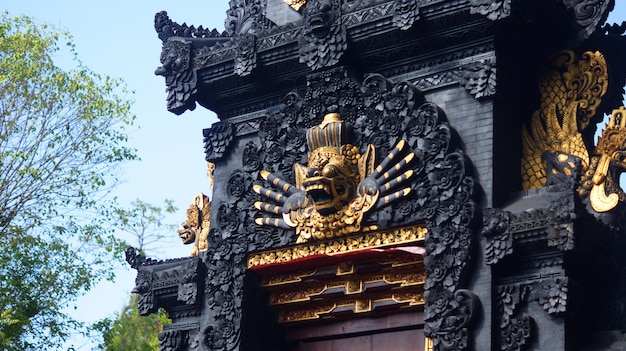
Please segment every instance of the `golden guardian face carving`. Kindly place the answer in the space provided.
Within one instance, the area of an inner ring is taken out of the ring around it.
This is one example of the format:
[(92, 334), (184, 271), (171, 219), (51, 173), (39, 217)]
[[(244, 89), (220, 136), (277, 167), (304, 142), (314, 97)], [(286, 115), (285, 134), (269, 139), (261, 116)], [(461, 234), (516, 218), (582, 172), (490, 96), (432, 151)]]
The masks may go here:
[(178, 229), (178, 234), (184, 245), (194, 244), (190, 256), (196, 256), (199, 252), (208, 250), (208, 236), (210, 224), (210, 202), (208, 196), (201, 193), (194, 197), (193, 201), (190, 205), (186, 212), (187, 218), (185, 222)]
[(591, 159), (591, 163), (588, 170), (583, 174), (578, 192), (582, 195), (589, 195), (589, 200), (592, 207), (596, 212), (607, 212), (615, 208), (621, 202), (626, 201), (626, 195), (619, 185), (620, 175), (626, 171), (626, 110), (623, 106), (612, 111), (612, 114), (607, 125), (598, 140), (594, 155)]
[(361, 227), (364, 214), (373, 209), (383, 207), (410, 194), (409, 181), (413, 174), (409, 166), (415, 155), (402, 140), (379, 166), (375, 167), (375, 151), (373, 146), (369, 144), (365, 153), (360, 154), (357, 147), (346, 143), (349, 132), (348, 128), (336, 113), (327, 114), (321, 124), (310, 129), (307, 133), (307, 141), (310, 152), (307, 166), (295, 164), (295, 186), (266, 171), (261, 171), (261, 176), (280, 192), (254, 185), (254, 191), (265, 197), (269, 202), (260, 201), (255, 203), (255, 207), (263, 213), (262, 217), (256, 219), (257, 224), (274, 226), (287, 229), (295, 227), (299, 244), (310, 239), (329, 239), (357, 232), (375, 229), (375, 227)]

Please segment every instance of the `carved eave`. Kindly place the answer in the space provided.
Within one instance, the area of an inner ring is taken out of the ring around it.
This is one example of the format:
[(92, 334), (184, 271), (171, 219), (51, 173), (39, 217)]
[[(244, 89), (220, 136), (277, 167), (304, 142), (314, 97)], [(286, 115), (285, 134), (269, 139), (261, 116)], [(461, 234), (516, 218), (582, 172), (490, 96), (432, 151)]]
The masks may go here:
[(187, 317), (199, 315), (203, 291), (205, 268), (199, 256), (161, 261), (152, 260), (136, 252), (134, 248), (127, 248), (126, 253), (126, 260), (137, 272), (135, 287), (132, 292), (139, 295), (138, 304), (138, 313), (143, 316), (156, 312), (159, 308), (163, 308), (167, 311), (170, 318), (175, 322), (179, 322)]
[[(481, 16), (470, 14), (470, 8), (465, 1), (440, 1), (419, 5), (419, 10), (408, 17), (397, 14), (396, 1), (376, 1), (372, 0), (353, 5), (343, 5), (340, 22), (347, 40), (345, 51), (352, 54), (344, 56), (338, 53), (335, 61), (312, 66), (302, 63), (301, 42), (305, 29), (301, 21), (279, 27), (271, 25), (252, 33), (237, 34), (232, 37), (208, 38), (196, 38), (184, 40), (191, 46), (189, 71), (175, 76), (166, 81), (169, 90), (176, 91), (181, 101), (168, 102), (168, 109), (178, 114), (185, 110), (194, 108), (196, 102), (213, 111), (222, 119), (279, 105), (294, 81), (304, 82), (303, 77), (315, 70), (342, 64), (350, 65), (362, 73), (375, 70), (390, 76), (398, 76), (398, 81), (417, 77), (407, 77), (397, 70), (394, 62), (405, 60), (409, 68), (433, 66), (431, 60), (437, 55), (453, 54), (455, 45), (465, 47), (465, 57), (454, 57), (455, 63), (442, 62), (441, 71), (451, 70), (455, 72), (449, 81), (461, 82), (472, 89), (470, 79), (464, 71), (470, 65), (476, 73), (476, 64), (486, 63), (495, 67), (495, 59), (490, 53), (494, 48), (486, 44), (490, 41), (492, 22)], [(443, 73), (425, 69), (417, 74), (426, 77)], [(433, 88), (432, 79), (425, 79), (421, 89)], [(237, 106), (249, 106), (249, 111), (233, 110)], [(262, 23), (269, 21), (264, 17), (257, 20)], [(463, 23), (463, 31), (454, 28)], [(359, 61), (351, 62), (351, 57), (359, 57)], [(188, 81), (197, 79), (192, 86)]]
[[(307, 37), (302, 19), (279, 26), (263, 15), (269, 1), (256, 0), (244, 5), (231, 4), (227, 20), (227, 31), (220, 33), (173, 23), (160, 12), (155, 23), (159, 35), (164, 41), (164, 55), (172, 42), (183, 42), (189, 45), (188, 69), (174, 67), (165, 74), (168, 91), (168, 109), (177, 114), (195, 108), (196, 102), (218, 114), (221, 119), (277, 105), (286, 93), (285, 86), (294, 81), (302, 81), (302, 77), (311, 71), (339, 64), (349, 64), (364, 73), (375, 67), (377, 71), (391, 77), (405, 73), (397, 70), (397, 63), (402, 62), (413, 71), (412, 78), (421, 89), (433, 88), (444, 74), (446, 84), (458, 82), (478, 99), (495, 94), (495, 56), (488, 53), (493, 50), (493, 26), (505, 22), (515, 23), (516, 30), (525, 32), (528, 27), (528, 36), (548, 33), (565, 46), (578, 45), (593, 34), (605, 20), (615, 0), (562, 0), (557, 2), (510, 0), (433, 1), (426, 3), (417, 2), (407, 9), (400, 7), (400, 1), (372, 0), (342, 4), (339, 26), (345, 30), (345, 44), (338, 44), (335, 39), (331, 45), (339, 50), (335, 57), (316, 64), (307, 56), (303, 65), (302, 39)], [(466, 57), (456, 57), (454, 63), (446, 62), (438, 73), (433, 72), (429, 57), (445, 55), (446, 51), (452, 52), (466, 47)], [(233, 111), (235, 105), (242, 105), (242, 99), (251, 111)], [(533, 23), (526, 23), (524, 15), (530, 12), (535, 14)], [(418, 66), (431, 67), (427, 72), (414, 71)], [(350, 57), (359, 57), (359, 62), (350, 62)], [(345, 51), (352, 53), (348, 56), (341, 55)], [(540, 24), (536, 18), (544, 18)], [(458, 30), (461, 23), (463, 30)]]

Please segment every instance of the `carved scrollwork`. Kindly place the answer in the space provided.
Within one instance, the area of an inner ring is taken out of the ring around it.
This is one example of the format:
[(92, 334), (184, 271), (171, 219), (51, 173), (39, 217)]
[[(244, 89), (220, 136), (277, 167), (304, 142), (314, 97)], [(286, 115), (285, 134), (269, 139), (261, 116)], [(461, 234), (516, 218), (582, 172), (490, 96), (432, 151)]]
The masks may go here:
[(186, 305), (193, 305), (199, 302), (198, 296), (200, 291), (198, 285), (198, 268), (199, 260), (191, 260), (183, 267), (182, 278), (179, 284), (178, 289), (178, 293), (177, 300), (180, 301), (185, 302)]
[(396, 0), (394, 4), (393, 17), (392, 22), (394, 26), (402, 30), (406, 30), (412, 27), (415, 22), (419, 19), (419, 4), (418, 0)]
[(167, 330), (159, 333), (158, 335), (160, 351), (182, 351), (183, 347), (186, 343), (187, 335), (187, 331), (175, 330)]
[(212, 162), (220, 159), (228, 149), (230, 143), (233, 139), (234, 135), (234, 128), (232, 124), (227, 122), (217, 122), (212, 127), (203, 130), (205, 155), (205, 159)]
[(236, 56), (235, 55), (234, 70), (235, 74), (241, 76), (245, 76), (250, 74), (257, 64), (256, 43), (256, 36), (249, 34), (244, 34), (239, 37)]
[(244, 170), (248, 172), (252, 172), (260, 170), (262, 163), (260, 159), (259, 153), (259, 149), (254, 141), (249, 141), (246, 145), (243, 151), (242, 158), (242, 162)]
[(552, 220), (548, 222), (548, 225), (546, 229), (548, 234), (548, 246), (556, 247), (564, 251), (574, 249), (574, 233), (573, 222), (576, 217), (574, 200), (570, 197), (565, 197), (552, 202), (550, 208), (550, 212)]
[(526, 301), (530, 288), (527, 286), (500, 286), (497, 290), (497, 312), (500, 317), (500, 349), (503, 351), (521, 351), (528, 342), (532, 334), (533, 319), (529, 316), (518, 316), (518, 310), (519, 304)]
[(545, 312), (554, 317), (561, 315), (566, 311), (568, 294), (568, 277), (561, 277), (546, 278), (535, 281), (527, 282), (520, 284), (503, 285), (497, 287), (497, 312), (500, 319), (500, 349), (503, 351), (516, 350), (523, 350), (525, 345), (527, 345), (534, 334), (534, 322), (533, 317), (521, 314), (522, 306), (531, 302), (536, 302), (542, 307)]
[(589, 37), (605, 19), (611, 1), (607, 0), (563, 0), (563, 3), (569, 8), (574, 10), (576, 21), (581, 28), (578, 39), (583, 40)]
[(230, 36), (235, 36), (245, 34), (252, 34), (260, 31), (266, 23), (263, 13), (263, 6), (261, 0), (229, 0), (230, 7), (226, 12), (227, 17), (225, 20), (225, 29)]
[(479, 99), (493, 96), (496, 92), (496, 70), (495, 63), (491, 60), (484, 60), (480, 62), (476, 62), (462, 66), (461, 69), (461, 83), (467, 91), (477, 99)]
[(489, 19), (494, 21), (503, 19), (507, 17), (511, 14), (511, 4), (512, 0), (470, 0), (471, 7), (470, 11), (474, 14), (480, 14), (485, 16)]
[(485, 259), (487, 264), (495, 264), (505, 257), (513, 252), (513, 238), (509, 228), (511, 213), (507, 211), (489, 208), (484, 211), (483, 216), (483, 224), (482, 235), (487, 238), (487, 246), (485, 250)]
[[(477, 298), (471, 291), (460, 289), (438, 301), (436, 305), (425, 310), (425, 332), (434, 341), (433, 345), (435, 350), (466, 350), (469, 346), (469, 337), (468, 327), (473, 318), (477, 302)], [(426, 295), (427, 302), (429, 293), (427, 290)]]

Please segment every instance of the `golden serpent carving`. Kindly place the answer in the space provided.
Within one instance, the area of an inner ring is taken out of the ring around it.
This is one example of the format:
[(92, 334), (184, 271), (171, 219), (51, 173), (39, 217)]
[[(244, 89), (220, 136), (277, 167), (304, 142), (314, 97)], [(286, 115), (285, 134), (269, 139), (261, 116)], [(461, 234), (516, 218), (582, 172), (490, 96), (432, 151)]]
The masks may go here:
[(587, 197), (593, 210), (600, 213), (610, 211), (626, 200), (626, 196), (619, 185), (619, 175), (626, 170), (626, 111), (623, 106), (613, 111), (609, 121), (590, 156), (581, 133), (588, 125), (607, 90), (608, 84), (607, 64), (602, 54), (598, 52), (585, 52), (579, 60), (572, 51), (566, 50), (552, 56), (550, 67), (544, 71), (540, 83), (541, 106), (532, 116), (530, 131), (525, 127), (522, 131), (523, 152), (522, 167), (523, 189), (539, 188), (547, 184), (548, 172), (570, 176), (579, 159), (582, 172), (578, 194)]
[(585, 52), (579, 60), (573, 51), (564, 50), (551, 57), (549, 67), (542, 72), (539, 89), (541, 96), (540, 108), (533, 114), (529, 131), (525, 126), (522, 131), (523, 154), (522, 165), (522, 183), (523, 189), (530, 189), (542, 187), (546, 184), (546, 165), (542, 157), (546, 153), (560, 153), (558, 161), (565, 162), (567, 157), (562, 154), (572, 155), (581, 159), (583, 170), (589, 167), (589, 157), (587, 149), (583, 140), (581, 131), (587, 127), (608, 87), (607, 64), (602, 54), (598, 52)]

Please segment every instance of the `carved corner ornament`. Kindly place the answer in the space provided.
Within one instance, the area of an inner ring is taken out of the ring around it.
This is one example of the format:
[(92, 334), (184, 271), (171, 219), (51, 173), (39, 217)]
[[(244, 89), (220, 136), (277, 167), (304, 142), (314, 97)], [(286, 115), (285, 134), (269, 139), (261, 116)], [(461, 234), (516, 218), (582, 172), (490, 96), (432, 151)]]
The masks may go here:
[(166, 81), (167, 99), (167, 106), (168, 110), (177, 114), (181, 114), (187, 110), (194, 110), (196, 106), (193, 96), (197, 93), (197, 76), (196, 72), (191, 66), (191, 42), (182, 38), (171, 38), (163, 42), (162, 52), (160, 59), (162, 65), (155, 70), (156, 75), (164, 76)]
[(418, 0), (397, 0), (394, 2), (393, 15), (392, 22), (394, 26), (402, 30), (406, 30), (410, 29), (413, 25), (420, 17), (419, 6)]
[(503, 19), (507, 17), (511, 14), (511, 4), (512, 0), (470, 0), (470, 6), (471, 4), (470, 12), (473, 14), (480, 14), (486, 16), (489, 20), (495, 21)]
[(524, 350), (534, 336), (536, 328), (534, 319), (530, 316), (526, 315), (527, 311), (524, 307), (533, 302), (537, 302), (547, 314), (553, 317), (559, 316), (566, 312), (568, 296), (568, 278), (561, 276), (556, 277), (525, 281), (521, 283), (510, 284), (497, 286), (496, 291), (496, 311), (500, 318), (500, 336), (499, 341), (501, 350)]
[(244, 34), (239, 37), (234, 64), (234, 70), (235, 74), (242, 76), (246, 76), (250, 74), (257, 65), (256, 38), (253, 34)]
[(461, 79), (461, 83), (465, 89), (477, 99), (487, 98), (495, 95), (496, 91), (496, 86), (497, 70), (494, 60), (487, 59), (468, 64), (462, 66), (460, 71)]
[(622, 202), (626, 200), (626, 196), (618, 184), (619, 175), (626, 170), (626, 122), (624, 118), (625, 111), (623, 107), (614, 110), (609, 122), (593, 150), (588, 150), (583, 137), (583, 132), (590, 123), (608, 88), (607, 64), (601, 52), (585, 52), (579, 59), (573, 51), (565, 50), (552, 56), (549, 65), (542, 73), (540, 84), (541, 102), (540, 107), (532, 116), (530, 128), (523, 128), (522, 133), (523, 150), (522, 169), (523, 189), (531, 189), (561, 183), (567, 180), (579, 182), (578, 193), (586, 199), (595, 212), (601, 213), (613, 210)]
[(217, 122), (210, 128), (203, 129), (203, 139), (205, 156), (205, 160), (209, 162), (215, 161), (221, 159), (228, 149), (232, 140), (233, 140), (235, 132), (232, 124), (227, 122)]
[(306, 64), (313, 70), (319, 70), (323, 68), (332, 66), (337, 64), (343, 55), (347, 48), (347, 31), (346, 26), (342, 23), (340, 2), (336, 0), (308, 0), (302, 10), (304, 25), (304, 34), (299, 43), (300, 62)]
[(286, 229), (295, 228), (298, 236), (297, 242), (302, 243), (312, 239), (316, 240), (331, 239), (358, 232), (376, 229), (375, 227), (362, 226), (363, 215), (373, 209), (379, 209), (407, 196), (411, 190), (407, 184), (414, 172), (408, 167), (415, 157), (402, 139), (379, 165), (375, 167), (375, 153), (373, 144), (368, 145), (365, 153), (360, 154), (358, 148), (348, 143), (349, 128), (335, 112), (325, 115), (322, 123), (309, 129), (306, 136), (309, 149), (308, 166), (295, 164), (295, 186), (267, 171), (262, 171), (261, 176), (279, 190), (278, 192), (258, 185), (254, 185), (254, 191), (272, 202), (256, 202), (254, 206), (265, 214), (255, 220), (258, 225), (269, 225)]
[(193, 201), (190, 205), (186, 212), (187, 218), (183, 225), (178, 228), (178, 233), (184, 245), (193, 244), (190, 256), (195, 256), (200, 252), (208, 250), (208, 237), (210, 226), (211, 205), (208, 196), (201, 193), (194, 197)]
[(507, 211), (503, 211), (498, 209), (489, 208), (484, 210), (483, 221), (482, 235), (487, 238), (487, 245), (485, 251), (485, 259), (488, 264), (492, 265), (497, 263), (504, 257), (513, 253), (513, 237), (509, 227), (511, 217), (511, 213)]

